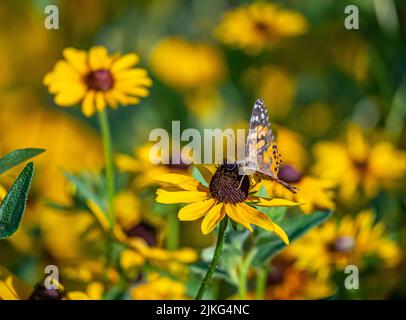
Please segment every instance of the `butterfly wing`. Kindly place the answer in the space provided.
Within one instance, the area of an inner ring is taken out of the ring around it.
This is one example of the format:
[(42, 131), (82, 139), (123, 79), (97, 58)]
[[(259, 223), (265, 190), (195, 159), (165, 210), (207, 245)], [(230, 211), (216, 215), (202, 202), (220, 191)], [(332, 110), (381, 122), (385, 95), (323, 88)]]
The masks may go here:
[(275, 138), (271, 129), (267, 109), (262, 100), (257, 99), (253, 108), (251, 116), (245, 152), (246, 160), (247, 158), (247, 171), (255, 170), (255, 174), (259, 180), (264, 179), (268, 179), (273, 180), (281, 184), (293, 192), (297, 192), (297, 188), (279, 179), (278, 174), (282, 159), (275, 142)]

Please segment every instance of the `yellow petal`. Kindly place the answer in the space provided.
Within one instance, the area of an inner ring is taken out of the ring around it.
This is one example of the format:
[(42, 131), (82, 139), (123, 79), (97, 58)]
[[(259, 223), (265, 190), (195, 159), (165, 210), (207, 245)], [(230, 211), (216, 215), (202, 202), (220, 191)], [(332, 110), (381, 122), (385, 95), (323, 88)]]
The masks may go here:
[(33, 290), (33, 287), (19, 279), (6, 269), (0, 265), (0, 300), (27, 300), (30, 296)]
[(170, 174), (164, 174), (154, 178), (155, 181), (167, 183), (178, 186), (183, 189), (191, 191), (196, 191), (200, 185), (201, 185), (199, 181), (198, 181), (192, 177), (184, 175), (178, 174), (168, 173)]
[(94, 101), (95, 92), (93, 91), (89, 91), (85, 96), (82, 102), (82, 111), (84, 115), (88, 117), (94, 114), (95, 110), (95, 106)]
[(227, 204), (225, 209), (227, 214), (233, 221), (242, 225), (246, 228), (251, 232), (253, 232), (253, 230), (249, 222), (244, 216), (245, 211), (244, 210), (240, 210), (238, 206), (231, 204)]
[(208, 198), (208, 196), (206, 192), (193, 191), (183, 191), (169, 192), (162, 189), (158, 189), (157, 192), (157, 196), (156, 201), (160, 203), (168, 204), (183, 203), (191, 203), (204, 200)]
[(103, 111), (105, 109), (106, 105), (105, 99), (104, 98), (104, 94), (101, 92), (97, 92), (95, 96), (95, 104), (98, 111)]
[(290, 206), (297, 206), (301, 204), (295, 202), (284, 199), (277, 198), (269, 199), (258, 197), (253, 196), (248, 198), (249, 201), (253, 201), (255, 206), (273, 207)]
[(112, 72), (118, 72), (128, 68), (131, 67), (139, 62), (139, 57), (137, 54), (131, 53), (129, 54), (124, 55), (115, 61), (114, 61), (112, 66), (111, 69)]
[(244, 203), (240, 203), (242, 204), (239, 204), (240, 208), (245, 211), (245, 217), (249, 222), (269, 231), (274, 231), (274, 225), (270, 218), (268, 218), (265, 214), (254, 208)]
[(87, 59), (87, 55), (86, 51), (82, 50), (78, 50), (70, 47), (63, 50), (63, 55), (70, 65), (77, 71), (82, 75), (88, 72)]
[(94, 71), (97, 70), (103, 69), (107, 60), (108, 60), (108, 53), (106, 48), (102, 46), (95, 46), (90, 49), (89, 54), (89, 63), (90, 69)]
[(289, 239), (286, 233), (278, 224), (274, 223), (273, 222), (274, 230), (275, 231), (273, 231), (276, 235), (280, 237), (285, 244), (289, 244)]
[(67, 90), (65, 90), (59, 93), (55, 96), (55, 102), (57, 105), (64, 106), (70, 106), (76, 104), (82, 99), (86, 92), (86, 87), (83, 85), (73, 85)]
[(225, 215), (224, 205), (225, 204), (221, 203), (212, 207), (210, 211), (208, 212), (203, 220), (201, 225), (201, 229), (202, 233), (206, 235), (213, 231), (213, 230), (219, 222), (223, 219)]
[(78, 291), (67, 292), (67, 299), (70, 300), (91, 300), (91, 298), (86, 294), (82, 292)]
[(184, 221), (192, 221), (198, 219), (203, 216), (206, 212), (210, 210), (213, 205), (215, 204), (215, 200), (213, 199), (209, 199), (205, 200), (190, 204), (180, 209), (178, 216), (179, 220)]

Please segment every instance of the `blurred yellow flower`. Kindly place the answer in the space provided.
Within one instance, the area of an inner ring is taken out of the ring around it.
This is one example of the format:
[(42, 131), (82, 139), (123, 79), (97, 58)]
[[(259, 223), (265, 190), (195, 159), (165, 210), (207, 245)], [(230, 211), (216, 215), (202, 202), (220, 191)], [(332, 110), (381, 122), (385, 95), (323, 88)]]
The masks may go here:
[(334, 291), (332, 286), (329, 282), (327, 277), (319, 277), (306, 270), (297, 268), (291, 258), (283, 254), (276, 257), (272, 263), (271, 269), (267, 277), (267, 285), (265, 293), (265, 299), (274, 300), (320, 299), (332, 295)]
[(368, 257), (376, 258), (381, 260), (385, 266), (393, 266), (399, 261), (401, 253), (396, 243), (388, 238), (384, 231), (384, 226), (382, 222), (374, 224), (374, 215), (371, 209), (360, 212), (355, 218), (349, 216), (345, 216), (338, 222), (329, 220), (320, 227), (311, 231), (288, 248), (287, 253), (291, 256), (297, 259), (296, 264), (298, 267), (319, 272), (322, 275), (328, 274), (331, 267), (343, 269), (348, 265), (356, 265), (361, 269), (364, 265), (364, 259)]
[(210, 86), (219, 82), (224, 77), (225, 69), (223, 59), (219, 51), (214, 47), (208, 44), (201, 42), (191, 42), (178, 37), (165, 38), (157, 44), (152, 53), (150, 59), (150, 64), (152, 69), (160, 80), (172, 87), (180, 89), (191, 89), (201, 87)]
[(255, 96), (260, 97), (264, 100), (265, 104), (267, 105), (268, 111), (272, 119), (277, 119), (284, 118), (291, 110), (294, 100), (296, 92), (296, 78), (288, 72), (282, 68), (274, 66), (266, 66), (259, 69), (249, 68), (244, 75), (244, 81), (249, 88), (255, 92)]
[(187, 299), (186, 292), (186, 286), (181, 282), (160, 275), (156, 273), (150, 273), (145, 280), (131, 289), (131, 293), (132, 299), (137, 300), (182, 300)]
[(290, 200), (301, 204), (299, 208), (301, 209), (303, 213), (308, 214), (312, 213), (316, 209), (321, 209), (332, 210), (336, 207), (333, 201), (334, 193), (331, 189), (335, 186), (332, 181), (319, 179), (309, 176), (303, 176), (292, 165), (282, 165), (278, 174), (278, 178), (299, 188), (299, 190), (296, 194), (291, 192), (281, 185), (270, 181), (262, 181), (263, 185), (268, 193), (272, 197), (278, 197)]
[[(86, 170), (97, 171), (103, 166), (103, 155), (101, 142), (96, 132), (83, 122), (59, 110), (54, 110), (43, 108), (33, 96), (24, 94), (17, 94), (3, 97), (7, 107), (0, 108), (0, 125), (7, 134), (0, 137), (0, 153), (5, 154), (16, 149), (30, 147), (47, 149), (45, 153), (35, 159), (36, 171), (33, 186), (37, 194), (58, 203), (66, 205), (71, 203), (70, 194), (64, 172), (67, 171), (72, 173)], [(11, 170), (1, 178), (11, 177), (10, 182), (14, 180), (18, 171)]]
[(244, 49), (250, 53), (257, 53), (268, 46), (283, 38), (292, 37), (304, 34), (307, 30), (308, 26), (306, 19), (303, 15), (295, 11), (282, 9), (276, 5), (264, 2), (254, 2), (252, 4), (241, 6), (233, 10), (226, 12), (220, 24), (215, 30), (215, 34), (220, 40), (229, 45)]
[[(190, 166), (186, 164), (181, 164), (155, 165), (151, 162), (150, 155), (152, 144), (146, 144), (146, 145), (139, 147), (134, 150), (134, 157), (126, 154), (117, 154), (115, 157), (115, 162), (120, 171), (136, 174), (132, 183), (134, 188), (138, 190), (149, 186), (157, 184), (157, 182), (154, 178), (163, 174), (170, 173), (185, 173), (189, 172)], [(158, 155), (151, 154), (153, 160)]]
[(277, 127), (276, 141), (280, 152), (283, 156), (283, 160), (284, 164), (292, 165), (303, 173), (308, 163), (308, 153), (306, 144), (303, 137), (297, 133), (291, 130), (281, 126)]
[(313, 171), (318, 177), (335, 181), (338, 186), (340, 199), (349, 202), (356, 198), (358, 187), (361, 187), (367, 197), (370, 198), (376, 195), (379, 190), (384, 187), (392, 187), (406, 174), (406, 152), (399, 150), (394, 146), (388, 142), (384, 141), (372, 144), (367, 141), (361, 129), (356, 126), (350, 126), (347, 132), (347, 139), (346, 143), (334, 142), (329, 141), (321, 142), (316, 145), (314, 150), (316, 161)]
[(297, 203), (282, 199), (267, 199), (255, 196), (250, 194), (251, 188), (251, 183), (248, 176), (238, 176), (238, 166), (234, 164), (223, 164), (214, 172), (210, 171), (207, 167), (200, 166), (200, 170), (208, 186), (202, 184), (197, 180), (189, 176), (178, 174), (169, 173), (156, 177), (156, 180), (162, 183), (166, 183), (169, 187), (164, 187), (157, 190), (157, 202), (166, 204), (187, 203), (188, 205), (179, 210), (178, 217), (180, 221), (192, 221), (204, 217), (201, 226), (201, 230), (203, 234), (207, 234), (211, 233), (218, 223), (225, 218), (226, 215), (252, 232), (251, 224), (255, 224), (269, 231), (273, 232), (278, 236), (287, 244), (289, 243), (288, 237), (282, 228), (276, 224), (266, 215), (250, 205), (270, 207), (277, 206), (295, 206)]
[(109, 55), (106, 48), (102, 46), (94, 46), (88, 52), (72, 48), (66, 48), (63, 52), (64, 59), (58, 61), (55, 65), (54, 69), (44, 77), (44, 83), (48, 88), (50, 93), (55, 94), (55, 103), (63, 107), (73, 106), (82, 101), (82, 111), (85, 116), (91, 116), (97, 111), (101, 111), (105, 109), (107, 105), (115, 109), (119, 104), (123, 105), (136, 104), (140, 103), (140, 97), (146, 97), (149, 93), (148, 88), (153, 84), (146, 70), (141, 68), (133, 68), (139, 61), (138, 55), (133, 53), (123, 55), (117, 54)]
[[(89, 298), (85, 293), (77, 291), (66, 292), (65, 289), (61, 283), (57, 282), (58, 289), (46, 289), (43, 284), (38, 284), (34, 287), (15, 276), (4, 267), (0, 266), (0, 300), (71, 300), (88, 300)], [(57, 280), (53, 279), (54, 283)]]

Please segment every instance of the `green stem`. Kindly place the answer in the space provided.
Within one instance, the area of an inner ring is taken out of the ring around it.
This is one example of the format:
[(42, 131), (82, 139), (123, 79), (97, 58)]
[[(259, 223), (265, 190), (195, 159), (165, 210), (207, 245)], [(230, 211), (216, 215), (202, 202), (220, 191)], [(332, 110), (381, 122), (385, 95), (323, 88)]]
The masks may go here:
[(178, 248), (179, 244), (179, 233), (180, 225), (177, 217), (177, 213), (178, 212), (174, 211), (168, 214), (168, 228), (167, 245), (167, 249), (170, 250), (175, 250)]
[(242, 262), (240, 267), (239, 284), (239, 295), (241, 300), (245, 300), (247, 297), (247, 278), (249, 269), (251, 265), (253, 259), (257, 251), (256, 249), (251, 249), (248, 253), (246, 257)]
[(195, 300), (200, 300), (202, 299), (207, 287), (210, 280), (215, 270), (220, 257), (222, 252), (223, 245), (225, 232), (227, 225), (228, 221), (228, 217), (226, 215), (222, 221), (221, 221), (218, 234), (216, 245), (212, 261), (202, 282), (198, 292), (196, 296)]
[(264, 268), (258, 268), (257, 270), (256, 279), (255, 296), (257, 300), (264, 300), (265, 296), (266, 287), (266, 283), (268, 274), (267, 270)]
[(114, 205), (114, 194), (115, 190), (114, 181), (114, 176), (113, 163), (112, 150), (110, 130), (106, 111), (104, 110), (98, 112), (99, 117), (99, 121), (101, 129), (103, 143), (104, 153), (106, 165), (106, 181), (107, 185), (108, 207), (108, 217), (110, 221), (111, 227), (113, 228), (115, 222)]
[(107, 235), (106, 254), (104, 276), (105, 287), (106, 293), (108, 286), (108, 270), (112, 263), (113, 257), (113, 230), (115, 222), (114, 205), (114, 191), (115, 193), (114, 179), (113, 160), (110, 130), (106, 111), (104, 110), (98, 112), (103, 144), (106, 172), (107, 196), (108, 203), (107, 207), (107, 211), (108, 217), (110, 224), (110, 229)]

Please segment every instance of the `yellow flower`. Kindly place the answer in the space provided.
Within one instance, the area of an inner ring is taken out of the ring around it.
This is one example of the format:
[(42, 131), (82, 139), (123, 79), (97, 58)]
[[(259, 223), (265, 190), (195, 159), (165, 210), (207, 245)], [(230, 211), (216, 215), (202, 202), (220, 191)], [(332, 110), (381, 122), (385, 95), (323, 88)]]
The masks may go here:
[(309, 176), (302, 176), (292, 165), (283, 165), (278, 173), (278, 177), (282, 180), (299, 188), (298, 193), (292, 193), (281, 185), (270, 181), (262, 181), (263, 185), (270, 196), (284, 198), (301, 204), (300, 208), (304, 214), (309, 214), (316, 209), (323, 209), (332, 210), (336, 207), (333, 201), (334, 192), (331, 190), (334, 186), (333, 181), (319, 179)]
[(398, 180), (403, 177), (406, 171), (406, 152), (398, 150), (391, 143), (384, 141), (371, 145), (364, 136), (360, 128), (355, 126), (350, 126), (347, 132), (347, 140), (346, 144), (337, 142), (321, 142), (316, 145), (315, 150), (316, 163), (313, 169), (315, 175), (321, 178), (333, 180), (337, 183), (339, 190), (339, 198), (348, 202), (356, 198), (358, 187), (361, 187), (365, 195), (369, 198), (374, 197), (382, 187), (393, 187)]
[(97, 111), (102, 111), (108, 105), (114, 109), (120, 104), (122, 105), (137, 104), (140, 102), (140, 97), (146, 97), (149, 93), (147, 88), (153, 84), (148, 75), (146, 70), (141, 68), (133, 68), (139, 61), (138, 55), (133, 53), (122, 55), (117, 54), (109, 55), (106, 48), (102, 46), (94, 46), (88, 52), (72, 48), (67, 48), (63, 50), (64, 59), (57, 62), (53, 70), (44, 77), (44, 83), (48, 88), (50, 93), (55, 94), (55, 103), (63, 107), (73, 106), (82, 101), (82, 111), (85, 116), (91, 116)]
[[(117, 154), (115, 158), (115, 162), (120, 171), (136, 174), (132, 184), (136, 190), (141, 189), (158, 183), (153, 179), (157, 176), (167, 173), (175, 172), (178, 173), (184, 173), (188, 172), (189, 166), (185, 164), (154, 165), (150, 159), (150, 151), (153, 144), (147, 144), (134, 150), (134, 157), (126, 154)], [(151, 155), (154, 157), (157, 155)]]
[(238, 165), (223, 163), (214, 173), (205, 167), (201, 166), (200, 170), (206, 182), (210, 186), (206, 186), (189, 176), (169, 173), (156, 178), (156, 180), (162, 183), (167, 183), (170, 187), (164, 187), (157, 190), (157, 202), (166, 204), (185, 203), (189, 204), (179, 211), (178, 216), (179, 220), (184, 221), (192, 221), (204, 217), (201, 226), (201, 230), (203, 234), (209, 234), (226, 215), (232, 219), (233, 221), (242, 225), (252, 232), (251, 224), (257, 225), (276, 234), (287, 244), (289, 243), (288, 237), (282, 228), (276, 224), (267, 216), (251, 205), (268, 207), (275, 206), (293, 206), (297, 203), (282, 199), (267, 199), (258, 197), (250, 194), (251, 188), (251, 183), (248, 176), (238, 176)]
[(282, 68), (274, 66), (266, 66), (259, 69), (249, 68), (244, 75), (244, 80), (247, 86), (256, 93), (255, 95), (262, 98), (267, 106), (269, 114), (271, 115), (273, 119), (278, 119), (283, 118), (288, 115), (292, 107), (296, 93), (296, 79), (288, 72)]
[(225, 72), (224, 62), (222, 57), (216, 48), (205, 43), (199, 42), (191, 42), (178, 37), (171, 37), (160, 41), (153, 50), (150, 60), (151, 67), (159, 79), (168, 85), (178, 89), (191, 89), (215, 84), (221, 80), (224, 76)]
[(26, 283), (22, 280), (15, 276), (9, 271), (0, 265), (0, 300), (66, 300), (64, 299), (73, 300), (87, 300), (90, 298), (84, 293), (77, 291), (66, 292), (62, 284), (53, 279), (53, 283), (57, 283), (58, 289), (46, 289), (43, 284), (38, 284), (34, 287)]
[(250, 53), (256, 53), (279, 40), (288, 37), (292, 37), (300, 35), (306, 32), (307, 28), (307, 22), (305, 18), (302, 14), (289, 10), (284, 10), (273, 4), (262, 2), (255, 2), (255, 3), (239, 7), (231, 11), (225, 13), (222, 21), (216, 29), (215, 34), (220, 40), (229, 45), (244, 49)]
[(186, 286), (181, 282), (160, 275), (156, 273), (152, 273), (147, 276), (146, 282), (137, 285), (131, 289), (131, 293), (132, 299), (137, 300), (183, 300), (187, 299), (186, 294)]
[(291, 256), (297, 259), (296, 265), (300, 268), (316, 271), (322, 274), (328, 273), (331, 267), (342, 269), (349, 265), (357, 265), (360, 269), (364, 264), (364, 258), (370, 257), (379, 259), (383, 262), (385, 266), (393, 266), (399, 261), (400, 255), (400, 251), (397, 245), (393, 241), (388, 238), (384, 232), (384, 226), (382, 222), (374, 224), (374, 213), (370, 210), (366, 210), (361, 212), (354, 218), (347, 216), (343, 217), (339, 222), (329, 220), (320, 227), (309, 232), (302, 238), (289, 247), (287, 253)]
[(334, 290), (332, 286), (329, 282), (327, 276), (322, 277), (318, 277), (306, 270), (297, 268), (294, 264), (294, 261), (287, 254), (282, 254), (272, 261), (271, 269), (267, 278), (267, 286), (265, 294), (265, 299), (276, 300), (318, 299), (327, 297), (333, 294)]

